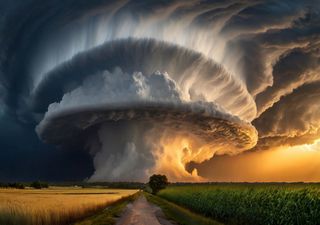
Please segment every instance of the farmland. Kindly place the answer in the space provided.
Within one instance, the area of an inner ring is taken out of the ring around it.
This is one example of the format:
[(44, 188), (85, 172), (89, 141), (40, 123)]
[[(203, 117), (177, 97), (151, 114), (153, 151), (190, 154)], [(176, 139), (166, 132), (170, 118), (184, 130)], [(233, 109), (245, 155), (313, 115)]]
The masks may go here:
[(278, 224), (289, 225), (300, 224), (306, 225), (308, 224), (313, 225), (320, 224), (320, 188), (316, 185), (292, 184), (227, 184), (215, 184), (211, 185), (199, 185), (171, 186), (159, 192), (158, 196), (187, 208), (195, 212), (214, 219), (226, 224), (235, 224), (240, 225), (245, 224), (260, 225)]
[(13, 189), (0, 189), (0, 224), (12, 225), (19, 224), (53, 224), (68, 224), (91, 215), (103, 209), (110, 204), (124, 197), (134, 194), (136, 190), (111, 189), (95, 188), (75, 188), (71, 187), (65, 188), (61, 187), (57, 188), (53, 188), (37, 190), (35, 189), (25, 189), (21, 190)]

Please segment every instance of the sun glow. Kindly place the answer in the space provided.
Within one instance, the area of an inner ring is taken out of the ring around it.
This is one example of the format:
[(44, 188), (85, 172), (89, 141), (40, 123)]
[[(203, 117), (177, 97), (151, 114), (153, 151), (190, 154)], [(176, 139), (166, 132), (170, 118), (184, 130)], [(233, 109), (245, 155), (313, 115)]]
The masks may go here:
[(292, 151), (296, 151), (311, 152), (320, 152), (320, 139), (316, 140), (315, 142), (311, 144), (307, 144), (295, 146), (288, 148)]
[(240, 181), (255, 182), (298, 182), (302, 181), (307, 182), (314, 182), (319, 181), (320, 173), (320, 139), (311, 144), (307, 144), (296, 146), (282, 146), (269, 150), (252, 152), (248, 152), (234, 156), (219, 156), (212, 158), (208, 164), (197, 169), (201, 175), (209, 178), (215, 181), (231, 181), (236, 182)]
[(193, 181), (197, 182), (202, 181), (206, 181), (206, 179), (198, 175), (197, 169), (193, 169), (190, 174), (186, 169), (186, 164), (192, 161), (200, 163), (213, 157), (215, 150), (214, 152), (213, 148), (207, 145), (203, 145), (194, 139), (177, 136), (173, 137), (166, 135), (161, 141), (161, 149), (155, 150), (156, 164), (153, 170), (159, 173), (163, 173), (167, 175), (171, 181)]

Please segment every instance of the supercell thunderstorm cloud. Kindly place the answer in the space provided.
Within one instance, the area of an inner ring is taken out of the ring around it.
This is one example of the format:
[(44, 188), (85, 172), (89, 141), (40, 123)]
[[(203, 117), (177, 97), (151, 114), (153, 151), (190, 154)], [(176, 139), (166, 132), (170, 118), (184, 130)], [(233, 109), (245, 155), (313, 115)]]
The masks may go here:
[[(235, 181), (265, 180), (272, 180), (272, 175), (280, 171), (288, 171), (296, 165), (305, 167), (305, 172), (296, 177), (288, 176), (280, 178), (291, 181), (312, 180), (317, 174), (310, 175), (310, 171), (315, 171), (320, 165), (320, 54), (320, 1), (310, 1), (129, 1), (84, 0), (46, 1), (28, 0), (19, 2), (2, 0), (0, 4), (0, 147), (0, 179), (31, 179), (28, 173), (34, 173), (36, 178), (49, 179), (86, 179), (93, 181), (144, 181), (154, 173), (165, 173), (171, 181), (204, 181), (208, 180)], [(25, 175), (14, 171), (25, 169)], [(279, 161), (271, 161), (272, 156)], [(312, 149), (307, 154), (305, 149)]]

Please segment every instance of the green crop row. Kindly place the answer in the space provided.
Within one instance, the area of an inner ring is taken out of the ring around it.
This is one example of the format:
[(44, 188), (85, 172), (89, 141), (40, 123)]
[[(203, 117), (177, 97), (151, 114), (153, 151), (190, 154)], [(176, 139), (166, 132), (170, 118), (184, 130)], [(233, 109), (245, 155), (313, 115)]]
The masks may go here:
[(228, 224), (265, 225), (320, 225), (320, 193), (319, 189), (314, 187), (298, 188), (285, 188), (273, 186), (260, 187), (240, 186), (228, 186), (226, 187), (217, 185), (199, 186), (191, 185), (193, 186), (175, 186), (166, 188), (158, 193), (159, 196), (183, 206), (193, 211)]

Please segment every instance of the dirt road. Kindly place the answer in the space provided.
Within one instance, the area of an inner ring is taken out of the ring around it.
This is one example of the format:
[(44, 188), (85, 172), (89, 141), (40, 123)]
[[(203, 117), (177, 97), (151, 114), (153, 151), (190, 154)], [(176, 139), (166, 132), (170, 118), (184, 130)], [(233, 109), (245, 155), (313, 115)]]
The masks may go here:
[(166, 219), (165, 218), (160, 208), (148, 202), (145, 197), (142, 195), (137, 199), (133, 202), (134, 203), (128, 205), (124, 213), (118, 221), (116, 225), (174, 225), (174, 224)]

